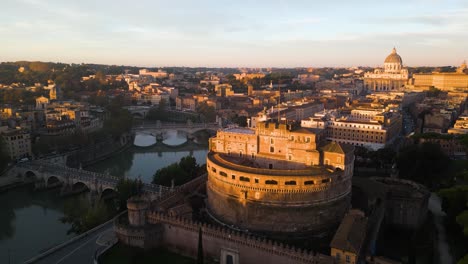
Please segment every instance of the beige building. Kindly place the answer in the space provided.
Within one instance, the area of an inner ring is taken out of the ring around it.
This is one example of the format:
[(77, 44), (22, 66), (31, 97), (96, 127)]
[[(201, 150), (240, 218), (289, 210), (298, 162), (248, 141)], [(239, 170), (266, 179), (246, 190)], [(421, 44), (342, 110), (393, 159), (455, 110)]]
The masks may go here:
[(36, 98), (36, 105), (35, 109), (44, 111), (46, 110), (48, 105), (49, 105), (49, 99), (43, 96), (39, 96), (41, 97)]
[(217, 96), (222, 97), (228, 97), (234, 95), (234, 92), (232, 88), (232, 85), (228, 84), (219, 84), (215, 86), (215, 91)]
[(160, 69), (156, 72), (153, 72), (146, 69), (140, 69), (139, 71), (139, 75), (142, 76), (152, 76), (154, 78), (166, 78), (168, 77), (168, 73)]
[(416, 90), (426, 90), (432, 87), (446, 91), (468, 91), (468, 80), (467, 67), (466, 62), (463, 62), (461, 66), (457, 70), (455, 73), (437, 73), (437, 72), (429, 74), (413, 74), (413, 77), (411, 81), (412, 86)]
[(358, 210), (351, 210), (343, 219), (330, 244), (331, 252), (331, 256), (335, 258), (335, 264), (353, 264), (362, 263), (359, 261), (364, 259), (363, 253), (363, 245), (364, 245), (368, 219), (365, 217), (364, 213)]
[(384, 62), (384, 69), (375, 69), (374, 72), (366, 72), (364, 76), (364, 86), (367, 90), (378, 91), (395, 91), (402, 90), (407, 83), (409, 78), (409, 74), (407, 69), (403, 68), (403, 64), (402, 59), (397, 53), (396, 49), (394, 48), (391, 54), (387, 56)]
[(30, 133), (25, 130), (19, 129), (9, 129), (6, 127), (2, 127), (4, 128), (0, 128), (0, 133), (4, 140), (6, 145), (7, 150), (12, 161), (13, 160), (19, 160), (19, 159), (32, 156), (31, 144), (31, 140)]
[(14, 113), (13, 108), (9, 107), (2, 107), (4, 108), (0, 108), (0, 119), (6, 120), (7, 119), (13, 116)]
[(242, 73), (238, 74), (233, 74), (237, 81), (238, 80), (247, 81), (256, 78), (264, 78), (265, 76), (265, 74), (263, 73)]
[(176, 110), (180, 110), (179, 111), (185, 110), (196, 111), (196, 110), (198, 103), (196, 98), (192, 95), (193, 96), (177, 96), (175, 102), (176, 100)]
[(323, 112), (318, 113), (313, 117), (301, 121), (301, 127), (317, 128), (325, 130), (324, 136), (329, 140), (350, 144), (356, 146), (360, 146), (376, 150), (384, 147), (392, 143), (397, 138), (401, 131), (402, 127), (402, 118), (400, 113), (386, 111), (383, 109), (353, 109), (349, 115), (340, 115), (333, 111), (327, 113)]
[(456, 121), (453, 128), (449, 128), (448, 130), (448, 134), (468, 134), (468, 116), (460, 116)]

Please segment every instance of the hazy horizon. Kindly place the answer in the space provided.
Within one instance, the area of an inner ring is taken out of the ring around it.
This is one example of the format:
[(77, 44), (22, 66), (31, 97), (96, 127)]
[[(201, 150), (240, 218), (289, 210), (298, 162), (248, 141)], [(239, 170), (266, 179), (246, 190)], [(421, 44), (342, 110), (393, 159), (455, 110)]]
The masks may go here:
[(250, 2), (244, 1), (206, 1), (198, 2), (185, 0), (173, 1), (139, 1), (137, 5), (126, 1), (96, 1), (86, 0), (75, 3), (53, 0), (15, 0), (3, 4), (0, 13), (0, 31), (2, 38), (0, 45), (0, 61), (42, 61), (118, 65), (142, 67), (187, 67), (268, 68), (381, 66), (386, 56), (396, 47), (403, 60), (403, 64), (410, 67), (435, 66), (456, 66), (468, 58), (468, 49), (464, 46), (468, 41), (468, 2), (461, 0), (397, 0), (390, 2), (378, 2), (366, 0), (355, 1), (333, 0), (322, 3), (311, 1), (285, 1), (279, 0)]

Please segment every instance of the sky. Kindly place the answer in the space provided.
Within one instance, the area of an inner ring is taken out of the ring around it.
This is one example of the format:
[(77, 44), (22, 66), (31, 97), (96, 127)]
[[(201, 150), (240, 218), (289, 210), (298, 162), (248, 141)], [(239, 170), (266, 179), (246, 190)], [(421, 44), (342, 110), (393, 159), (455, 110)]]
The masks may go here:
[(73, 63), (95, 63), (152, 67), (171, 66), (244, 67), (304, 67), (379, 66), (395, 46), (405, 66), (426, 66), (459, 65), (464, 59), (468, 60), (468, 0), (394, 0), (390, 1), (348, 0), (329, 0), (325, 1), (309, 0), (164, 0), (142, 0), (138, 1), (104, 0), (1, 0), (0, 17), (0, 61), (34, 60)]

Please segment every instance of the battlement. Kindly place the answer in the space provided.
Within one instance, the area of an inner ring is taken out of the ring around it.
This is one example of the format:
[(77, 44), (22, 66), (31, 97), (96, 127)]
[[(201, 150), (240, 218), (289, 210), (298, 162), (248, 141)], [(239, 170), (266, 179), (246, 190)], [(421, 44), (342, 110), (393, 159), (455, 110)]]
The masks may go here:
[(158, 212), (152, 212), (147, 216), (151, 224), (160, 224), (174, 226), (181, 228), (194, 233), (198, 233), (201, 228), (203, 238), (204, 237), (215, 238), (224, 241), (229, 244), (242, 245), (246, 246), (250, 248), (263, 251), (273, 255), (282, 256), (294, 261), (296, 263), (332, 263), (331, 257), (296, 247), (272, 240), (263, 238), (256, 237), (252, 235), (230, 229), (227, 228), (204, 223), (196, 222), (189, 219), (176, 216), (171, 216)]

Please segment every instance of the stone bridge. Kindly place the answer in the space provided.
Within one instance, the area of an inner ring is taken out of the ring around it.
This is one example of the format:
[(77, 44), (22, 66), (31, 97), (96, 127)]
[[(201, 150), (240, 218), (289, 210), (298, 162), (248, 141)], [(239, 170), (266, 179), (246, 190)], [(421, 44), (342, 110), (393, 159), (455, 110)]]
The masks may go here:
[(193, 123), (189, 122), (185, 123), (168, 123), (157, 122), (145, 124), (138, 126), (132, 128), (132, 131), (137, 132), (144, 132), (149, 133), (153, 135), (158, 135), (172, 130), (183, 131), (190, 135), (199, 131), (206, 130), (216, 131), (222, 127), (217, 123)]
[(126, 109), (136, 118), (144, 119), (149, 111), (150, 111), (151, 107), (149, 106), (129, 106), (127, 107), (123, 107)]
[[(42, 160), (22, 163), (18, 164), (8, 172), (20, 178), (24, 181), (30, 181), (34, 180), (36, 183), (36, 187), (43, 188), (49, 188), (62, 186), (62, 193), (75, 193), (87, 189), (97, 194), (101, 197), (115, 192), (117, 184), (121, 178), (80, 169), (71, 168), (64, 165), (47, 162)], [(144, 183), (143, 182), (142, 191), (154, 198), (160, 197), (166, 193), (170, 192), (170, 188), (163, 186)]]

